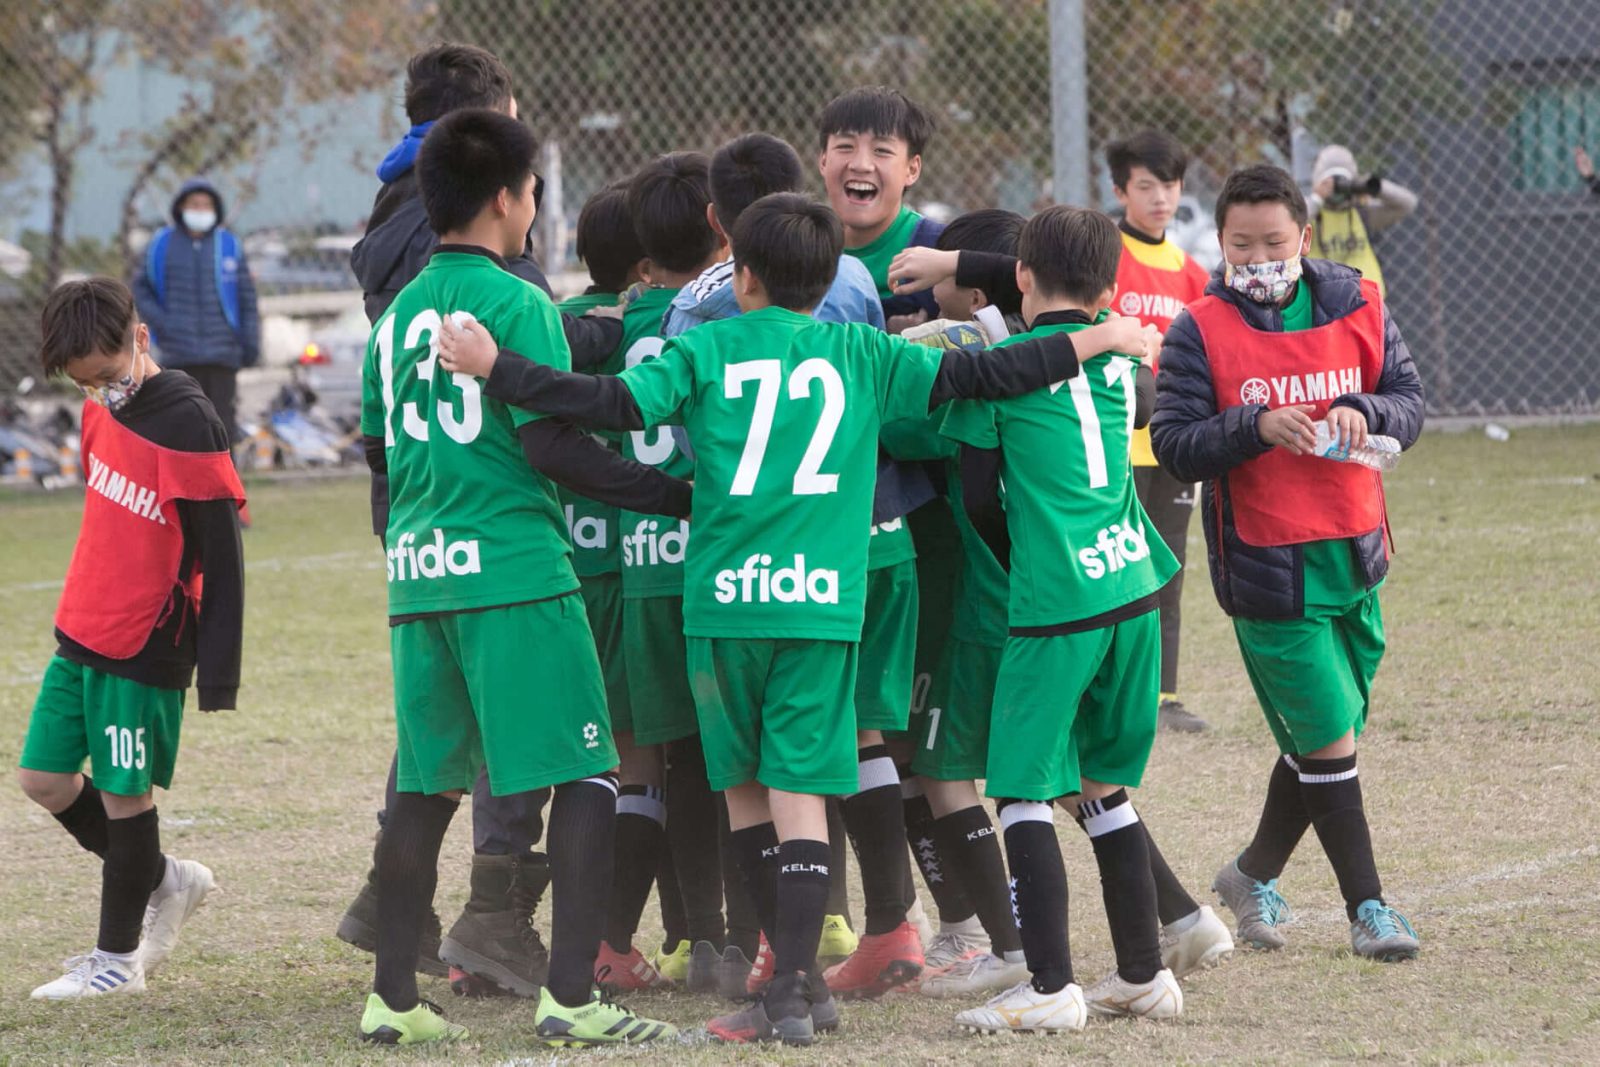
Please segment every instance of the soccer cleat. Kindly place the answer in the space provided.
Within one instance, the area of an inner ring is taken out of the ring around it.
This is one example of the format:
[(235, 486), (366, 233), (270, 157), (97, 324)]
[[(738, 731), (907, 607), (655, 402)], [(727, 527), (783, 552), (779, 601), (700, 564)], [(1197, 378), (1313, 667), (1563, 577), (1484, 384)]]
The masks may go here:
[(64, 1000), (111, 995), (142, 993), (146, 990), (145, 973), (137, 952), (126, 958), (108, 956), (97, 949), (87, 954), (68, 958), (62, 965), (68, 969), (62, 977), (32, 989), (31, 998), (37, 1000)]
[(687, 940), (680, 940), (672, 951), (659, 950), (650, 961), (663, 980), (672, 983), (683, 983), (687, 981), (692, 956), (691, 943)]
[(1176, 698), (1163, 698), (1158, 705), (1158, 729), (1172, 732), (1199, 733), (1209, 729), (1209, 724), (1203, 719), (1191, 712)]
[(730, 943), (722, 953), (717, 962), (716, 977), (716, 990), (719, 995), (728, 1000), (744, 1000), (749, 996), (747, 984), (753, 968), (750, 961), (739, 947)]
[(931, 943), (935, 935), (931, 922), (927, 915), (920, 896), (914, 896), (913, 901), (906, 911), (906, 921), (911, 924), (918, 934), (920, 944), (925, 946)]
[(165, 857), (166, 873), (160, 886), (152, 892), (146, 911), (140, 947), (140, 962), (146, 974), (152, 973), (168, 959), (176, 945), (182, 926), (204, 902), (215, 887), (215, 878), (208, 868), (198, 862)]
[(749, 972), (745, 985), (745, 996), (755, 996), (762, 993), (771, 979), (774, 967), (774, 954), (764, 932), (760, 939), (756, 958)]
[(1377, 899), (1368, 899), (1358, 906), (1356, 919), (1351, 926), (1352, 949), (1356, 955), (1382, 962), (1397, 962), (1416, 958), (1420, 950), (1420, 941), (1410, 923), (1401, 913)]
[(1162, 969), (1150, 981), (1143, 983), (1132, 983), (1125, 980), (1115, 971), (1090, 987), (1083, 996), (1089, 1011), (1094, 1015), (1111, 1017), (1124, 1016), (1154, 1019), (1170, 1019), (1178, 1017), (1182, 1011), (1183, 1001), (1181, 988), (1170, 969)]
[(1281, 928), (1293, 921), (1293, 911), (1278, 890), (1278, 879), (1261, 882), (1243, 873), (1234, 860), (1227, 863), (1216, 875), (1212, 888), (1237, 919), (1237, 938), (1258, 949), (1278, 949), (1287, 943)]
[(472, 861), (471, 894), (460, 916), (438, 946), (439, 957), (451, 967), (488, 982), (513, 995), (528, 998), (536, 997), (548, 974), (549, 954), (531, 920), (539, 899), (549, 882), (549, 867), (543, 856), (507, 856), (475, 854)]
[(595, 981), (618, 991), (631, 992), (655, 988), (666, 984), (666, 980), (651, 962), (647, 960), (636, 947), (630, 947), (626, 953), (619, 953), (603, 940), (600, 945), (595, 965)]
[(452, 994), (468, 998), (489, 998), (509, 996), (513, 995), (490, 980), (473, 975), (456, 967), (449, 967), (449, 977)]
[(888, 933), (863, 936), (856, 951), (844, 962), (825, 970), (825, 978), (831, 991), (845, 999), (872, 999), (917, 978), (923, 969), (924, 959), (921, 942), (915, 929), (907, 921)]
[(396, 1012), (389, 1008), (380, 995), (374, 992), (369, 994), (359, 1027), (361, 1040), (371, 1043), (393, 1045), (409, 1045), (460, 1040), (468, 1036), (466, 1027), (446, 1021), (438, 1006), (423, 999), (413, 1008), (405, 1012)]
[(613, 1002), (604, 990), (596, 990), (587, 1003), (573, 1009), (562, 1005), (545, 989), (541, 993), (535, 1017), (536, 1035), (550, 1046), (579, 1048), (611, 1044), (636, 1044), (672, 1038), (679, 1032), (669, 1023), (634, 1015), (625, 1008)]
[(859, 940), (842, 915), (825, 915), (817, 956), (819, 964), (825, 967), (841, 962), (850, 956), (857, 948)]
[(720, 988), (719, 980), (722, 957), (710, 942), (700, 941), (694, 944), (689, 956), (684, 982), (689, 993), (703, 994), (718, 993)]
[(932, 974), (938, 973), (966, 960), (988, 953), (991, 947), (990, 939), (975, 915), (962, 922), (953, 924), (941, 924), (941, 929), (926, 945), (924, 956), (924, 981)]
[(1234, 950), (1233, 940), (1226, 926), (1209, 905), (1203, 905), (1194, 913), (1160, 928), (1160, 947), (1163, 966), (1171, 970), (1176, 978), (1182, 979), (1193, 972), (1215, 966), (1230, 956)]
[(1029, 974), (1026, 964), (1020, 960), (1013, 962), (986, 952), (961, 961), (939, 972), (923, 976), (919, 989), (922, 995), (937, 999), (959, 998), (1009, 989), (1019, 982), (1028, 981)]
[[(806, 1046), (813, 1043), (818, 1026), (814, 1019), (810, 985), (803, 974), (788, 974), (773, 980), (765, 992), (750, 1006), (740, 1011), (712, 1019), (705, 1028), (714, 1039), (729, 1043), (757, 1043), (777, 1040), (789, 1045)], [(830, 1029), (838, 1027), (837, 1012), (835, 1008)], [(830, 996), (826, 1003), (833, 1004)]]
[(1034, 989), (1030, 980), (1024, 980), (990, 999), (984, 1006), (959, 1013), (955, 1020), (958, 1026), (972, 1033), (989, 1034), (1017, 1031), (1049, 1034), (1080, 1031), (1086, 1026), (1087, 1010), (1082, 989), (1074, 982), (1053, 993), (1041, 993)]

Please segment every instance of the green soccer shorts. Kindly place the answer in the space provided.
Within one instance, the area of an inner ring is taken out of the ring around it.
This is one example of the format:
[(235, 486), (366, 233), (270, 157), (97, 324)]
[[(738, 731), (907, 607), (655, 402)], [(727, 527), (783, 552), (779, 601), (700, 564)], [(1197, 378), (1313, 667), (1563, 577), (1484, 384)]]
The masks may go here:
[(906, 731), (909, 720), (915, 674), (918, 608), (918, 589), (915, 559), (866, 572), (865, 615), (854, 694), (856, 730)]
[(612, 572), (580, 578), (585, 610), (597, 651), (613, 734), (632, 732), (632, 720), (623, 646), (621, 579), (618, 573)]
[(1003, 649), (969, 642), (953, 636), (946, 642), (943, 660), (936, 674), (937, 681), (926, 714), (922, 716), (912, 766), (914, 773), (942, 781), (962, 781), (979, 779), (986, 775), (993, 702)]
[(169, 789), (179, 745), (186, 690), (155, 688), (55, 656), (50, 659), (30, 718), (19, 764), (23, 769), (62, 774), (78, 773), (88, 758), (96, 789), (115, 796), (139, 797), (151, 792), (153, 786)]
[(688, 637), (688, 662), (711, 789), (719, 791), (752, 781), (789, 792), (819, 795), (844, 795), (857, 791), (858, 775), (855, 718), (851, 707), (858, 653), (855, 642)]
[(631, 725), (635, 744), (641, 746), (662, 744), (693, 735), (699, 729), (694, 698), (690, 687), (683, 629), (683, 601), (681, 595), (623, 599), (623, 640), (628, 671), (630, 700), (632, 708)]
[(1303, 619), (1269, 620), (1234, 618), (1233, 624), (1246, 669), (1279, 750), (1286, 754), (1305, 754), (1326, 747), (1353, 730), (1358, 737), (1364, 728), (1369, 707), (1371, 685), (1387, 645), (1376, 589), (1348, 606), (1310, 608)]
[(472, 788), (480, 767), (486, 763), (491, 793), (498, 796), (556, 785), (608, 771), (617, 765), (600, 668), (582, 597), (572, 594), (547, 600), (422, 618), (391, 627), (397, 730), (397, 790), (428, 795)]
[(1133, 788), (1139, 785), (1156, 735), (1161, 646), (1158, 613), (1153, 610), (1111, 626), (1060, 636), (1007, 638), (995, 689), (985, 787), (989, 797), (1044, 801), (1081, 791), (1081, 778)]

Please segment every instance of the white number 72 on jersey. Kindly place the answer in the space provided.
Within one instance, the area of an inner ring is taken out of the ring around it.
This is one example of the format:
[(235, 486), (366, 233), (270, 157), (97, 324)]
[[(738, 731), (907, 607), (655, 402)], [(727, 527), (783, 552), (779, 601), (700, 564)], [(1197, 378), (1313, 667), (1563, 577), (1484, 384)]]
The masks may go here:
[[(821, 385), (823, 405), (819, 420), (793, 479), (792, 491), (795, 496), (836, 493), (839, 475), (819, 472), (842, 419), (846, 405), (844, 384), (836, 368), (824, 358), (810, 358), (797, 365), (788, 377), (787, 395), (791, 400), (811, 397), (813, 382)], [(755, 401), (747, 439), (729, 491), (731, 495), (751, 495), (755, 487), (771, 435), (779, 398), (782, 364), (778, 359), (758, 359), (725, 366), (724, 396), (731, 399), (743, 398), (746, 383), (756, 383)]]

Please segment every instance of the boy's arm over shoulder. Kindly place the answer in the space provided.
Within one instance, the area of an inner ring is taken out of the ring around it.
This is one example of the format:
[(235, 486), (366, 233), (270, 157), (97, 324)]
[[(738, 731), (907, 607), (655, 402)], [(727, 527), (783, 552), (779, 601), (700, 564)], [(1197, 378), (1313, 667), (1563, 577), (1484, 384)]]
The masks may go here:
[(1420, 435), (1425, 416), (1425, 410), (1422, 383), (1409, 348), (1385, 306), (1383, 313), (1384, 339), (1384, 361), (1379, 380), (1371, 393), (1346, 394), (1335, 399), (1330, 405), (1351, 407), (1362, 412), (1366, 419), (1368, 432), (1393, 437), (1405, 448), (1410, 448)]
[(1256, 421), (1267, 408), (1263, 405), (1234, 405), (1219, 412), (1202, 337), (1191, 315), (1186, 310), (1178, 315), (1167, 331), (1161, 351), (1155, 410), (1150, 422), (1153, 449), (1161, 466), (1177, 480), (1189, 482), (1215, 479), (1241, 463), (1269, 450), (1257, 434)]
[(668, 339), (657, 355), (623, 371), (618, 378), (636, 406), (643, 425), (681, 424), (687, 409), (693, 403), (696, 385), (692, 338), (681, 336)]
[(962, 491), (962, 503), (969, 521), (991, 552), (1003, 570), (1009, 571), (1011, 540), (1001, 493), (1001, 474), (1003, 454), (999, 448), (983, 448), (964, 443), (960, 449), (960, 475)]
[(591, 500), (637, 512), (682, 518), (689, 516), (692, 492), (689, 482), (670, 476), (659, 469), (624, 458), (575, 426), (560, 419), (542, 419), (524, 424), (518, 431), (523, 454), (530, 466), (559, 484)]
[(614, 354), (622, 341), (623, 329), (620, 319), (605, 316), (560, 314), (562, 329), (570, 354), (570, 369), (577, 371), (588, 371), (601, 366)]

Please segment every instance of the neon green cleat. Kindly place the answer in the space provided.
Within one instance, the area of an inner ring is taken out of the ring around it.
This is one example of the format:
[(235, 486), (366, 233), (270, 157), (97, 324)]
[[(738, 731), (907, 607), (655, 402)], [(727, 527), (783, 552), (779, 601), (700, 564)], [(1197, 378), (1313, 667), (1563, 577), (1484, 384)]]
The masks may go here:
[(659, 951), (654, 955), (652, 962), (661, 976), (671, 982), (682, 984), (687, 981), (691, 956), (691, 943), (687, 940), (680, 940), (671, 952)]
[(858, 936), (851, 930), (843, 916), (837, 915), (826, 915), (824, 921), (817, 954), (819, 963), (825, 967), (844, 960), (854, 953), (859, 943)]
[(674, 1038), (678, 1032), (672, 1024), (638, 1016), (612, 1001), (603, 991), (595, 991), (587, 1004), (574, 1008), (565, 1007), (552, 997), (548, 988), (543, 988), (535, 1018), (537, 1036), (550, 1046), (579, 1048), (607, 1044), (637, 1044)]
[(377, 993), (370, 993), (360, 1024), (361, 1040), (374, 1043), (407, 1045), (461, 1040), (469, 1036), (466, 1027), (446, 1021), (438, 1007), (427, 1000), (420, 1001), (416, 1007), (406, 1012), (394, 1012)]

